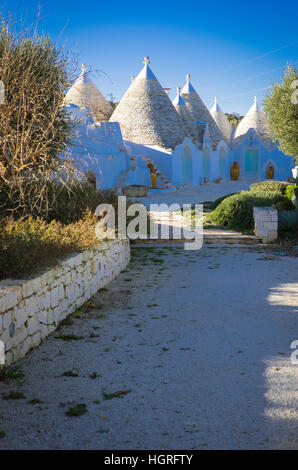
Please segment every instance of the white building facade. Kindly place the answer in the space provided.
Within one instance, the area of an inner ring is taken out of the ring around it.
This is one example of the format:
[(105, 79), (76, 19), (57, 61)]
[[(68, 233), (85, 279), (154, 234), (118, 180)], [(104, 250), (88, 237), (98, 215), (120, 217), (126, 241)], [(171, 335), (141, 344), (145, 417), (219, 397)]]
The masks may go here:
[(291, 176), (294, 160), (280, 151), (277, 144), (273, 143), (271, 130), (264, 114), (256, 100), (235, 131), (217, 101), (209, 112), (192, 84), (188, 75), (183, 89), (178, 88), (176, 96), (172, 103), (149, 66), (149, 58), (145, 56), (143, 69), (133, 81), (113, 113), (112, 108), (86, 74), (86, 68), (83, 66), (82, 74), (66, 96), (65, 103), (75, 118), (84, 114), (71, 150), (71, 156), (81, 167), (84, 171), (92, 171), (96, 176), (97, 182), (103, 189), (110, 188), (120, 189), (128, 185), (142, 185), (162, 189), (209, 184), (219, 179), (226, 180), (231, 179), (231, 169), (233, 165), (239, 166), (239, 180), (260, 181), (267, 179), (287, 180)]

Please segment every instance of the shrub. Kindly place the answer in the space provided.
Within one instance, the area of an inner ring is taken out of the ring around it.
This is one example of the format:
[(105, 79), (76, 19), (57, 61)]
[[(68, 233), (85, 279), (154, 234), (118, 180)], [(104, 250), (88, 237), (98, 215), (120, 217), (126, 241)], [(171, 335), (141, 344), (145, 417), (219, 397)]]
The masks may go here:
[(57, 260), (73, 252), (78, 252), (91, 246), (97, 243), (95, 232), (96, 217), (92, 217), (88, 212), (80, 221), (64, 226), (60, 223), (55, 221), (48, 223), (41, 219), (35, 220), (31, 217), (25, 220), (14, 221), (10, 218), (0, 220), (0, 264), (1, 268), (0, 279), (10, 278), (8, 277), (19, 278), (28, 275), (50, 266), (56, 264)]
[(225, 195), (219, 198), (213, 202), (208, 203), (209, 207), (211, 210), (215, 210), (221, 203), (224, 200), (229, 197), (230, 197), (235, 194), (239, 194), (237, 193), (230, 193), (232, 194)]
[(243, 191), (225, 199), (221, 203), (215, 210), (206, 217), (206, 222), (229, 227), (244, 232), (252, 232), (254, 227), (253, 214), (253, 207), (271, 207), (281, 201), (288, 201), (286, 197), (281, 194), (275, 192), (271, 192)]
[[(55, 220), (64, 224), (72, 223), (80, 220), (86, 211), (94, 212), (97, 206), (103, 202), (110, 203), (116, 208), (117, 206), (117, 196), (113, 190), (96, 190), (94, 187), (79, 181), (73, 181), (70, 185), (66, 186), (60, 183), (48, 183), (46, 191), (47, 197), (48, 208), (43, 217), (48, 222)], [(25, 195), (22, 206), (19, 205), (19, 195), (17, 191), (9, 196), (10, 189), (7, 185), (3, 185), (0, 189), (0, 217), (5, 217), (13, 215), (14, 219), (18, 219), (26, 214), (37, 215), (30, 209), (30, 195)]]
[(276, 181), (263, 181), (263, 182), (252, 184), (250, 188), (250, 191), (265, 192), (277, 192), (284, 195), (288, 186), (289, 186), (289, 183)]
[(297, 185), (289, 185), (286, 189), (286, 190), (285, 194), (287, 198), (291, 201), (291, 200), (295, 193), (295, 189), (297, 189), (298, 187)]
[(0, 21), (0, 74), (5, 90), (4, 103), (0, 105), (0, 133), (1, 137), (0, 158), (0, 187), (6, 185), (5, 191), (8, 196), (8, 204), (10, 198), (18, 203), (19, 210), (25, 205), (30, 207), (30, 213), (36, 215), (44, 215), (49, 207), (47, 196), (48, 183), (53, 180), (53, 175), (57, 178), (67, 180), (74, 170), (74, 166), (68, 159), (60, 160), (57, 156), (67, 148), (75, 131), (76, 124), (62, 105), (65, 92), (72, 82), (75, 74), (75, 63), (46, 36), (37, 34), (37, 24), (35, 29), (22, 27), (22, 22), (13, 22), (2, 17)]
[(288, 199), (285, 196), (284, 200), (280, 201), (276, 202), (278, 203), (273, 204), (273, 207), (278, 211), (292, 211), (293, 207), (294, 209), (292, 202)]

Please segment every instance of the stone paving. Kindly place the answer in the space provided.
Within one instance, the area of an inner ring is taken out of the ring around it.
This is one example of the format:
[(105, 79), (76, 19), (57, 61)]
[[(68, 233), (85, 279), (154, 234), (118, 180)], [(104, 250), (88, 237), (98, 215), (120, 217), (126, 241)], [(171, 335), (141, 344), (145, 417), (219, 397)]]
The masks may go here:
[(196, 252), (185, 252), (183, 247), (161, 248), (134, 248), (129, 268), (71, 317), (60, 330), (49, 337), (20, 363), (25, 377), (0, 382), (0, 429), (6, 432), (0, 442), (0, 449), (161, 449), (298, 449), (297, 366), (290, 359), (294, 352), (290, 344), (298, 338), (297, 323), (298, 304), (297, 257), (285, 256), (263, 247), (220, 247), (208, 245)]

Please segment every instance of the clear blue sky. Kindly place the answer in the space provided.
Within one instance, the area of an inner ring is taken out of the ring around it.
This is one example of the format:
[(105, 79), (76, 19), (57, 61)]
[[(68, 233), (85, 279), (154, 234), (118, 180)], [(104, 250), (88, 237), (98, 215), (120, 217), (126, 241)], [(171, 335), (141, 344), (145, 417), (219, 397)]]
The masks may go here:
[(111, 93), (119, 100), (130, 84), (130, 77), (137, 74), (142, 67), (142, 60), (145, 55), (150, 56), (152, 69), (164, 87), (172, 88), (171, 97), (174, 98), (176, 87), (185, 85), (185, 74), (191, 73), (193, 84), (208, 107), (212, 107), (214, 95), (218, 95), (220, 104), (226, 112), (246, 113), (256, 94), (262, 101), (267, 87), (273, 82), (280, 79), (282, 68), (289, 62), (298, 64), (298, 0), (252, 0), (248, 1), (214, 0), (163, 1), (125, 0), (98, 1), (92, 0), (50, 0), (40, 2), (36, 0), (8, 0), (4, 8), (18, 17), (21, 13), (27, 24), (34, 21), (40, 3), (42, 10), (39, 28), (80, 57), (78, 61), (87, 63), (94, 70), (100, 70), (105, 73), (94, 73), (94, 81), (106, 97)]

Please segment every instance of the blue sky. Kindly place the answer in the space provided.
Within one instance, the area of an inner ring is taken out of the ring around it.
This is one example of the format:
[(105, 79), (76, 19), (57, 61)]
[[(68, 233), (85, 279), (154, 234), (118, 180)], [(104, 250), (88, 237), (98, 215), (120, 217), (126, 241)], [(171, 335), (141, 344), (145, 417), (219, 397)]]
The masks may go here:
[(246, 113), (256, 94), (262, 102), (267, 87), (280, 79), (283, 67), (289, 62), (298, 64), (298, 29), (297, 24), (298, 0), (257, 0), (243, 1), (219, 0), (159, 1), (155, 0), (103, 1), (50, 0), (41, 2), (36, 0), (8, 0), (3, 8), (6, 13), (9, 9), (17, 18), (21, 14), (28, 25), (36, 16), (39, 3), (42, 7), (39, 28), (77, 55), (80, 62), (85, 62), (95, 71), (92, 78), (106, 97), (111, 93), (119, 101), (130, 83), (130, 77), (137, 74), (142, 67), (142, 61), (145, 54), (150, 57), (152, 69), (163, 86), (172, 89), (170, 98), (174, 98), (176, 87), (185, 85), (185, 74), (191, 73), (193, 84), (208, 107), (212, 106), (215, 94), (219, 96), (219, 103), (226, 112)]

